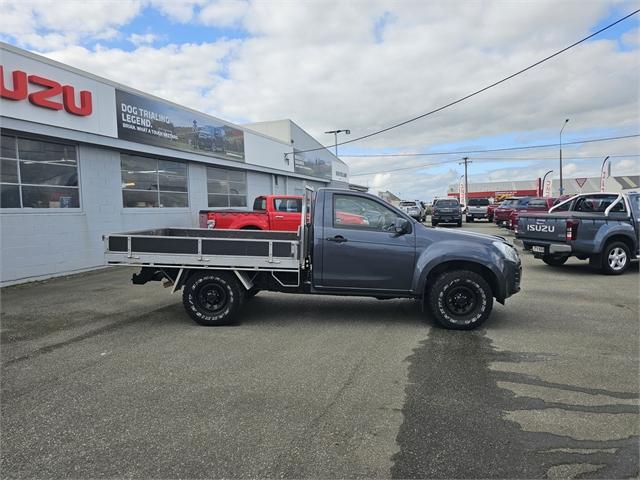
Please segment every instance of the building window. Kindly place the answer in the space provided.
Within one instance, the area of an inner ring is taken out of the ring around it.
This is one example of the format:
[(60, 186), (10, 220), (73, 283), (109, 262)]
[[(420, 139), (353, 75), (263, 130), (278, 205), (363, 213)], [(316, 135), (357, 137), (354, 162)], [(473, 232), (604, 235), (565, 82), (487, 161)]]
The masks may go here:
[(187, 167), (186, 163), (125, 154), (121, 154), (121, 166), (123, 205), (126, 208), (145, 208), (149, 207), (156, 208), (188, 207), (188, 192)]
[(0, 141), (0, 208), (80, 208), (79, 197), (77, 155), (76, 145), (64, 144), (6, 135), (2, 135)]
[(246, 172), (238, 170), (227, 169), (212, 167), (207, 167), (208, 207), (247, 207), (247, 181)]

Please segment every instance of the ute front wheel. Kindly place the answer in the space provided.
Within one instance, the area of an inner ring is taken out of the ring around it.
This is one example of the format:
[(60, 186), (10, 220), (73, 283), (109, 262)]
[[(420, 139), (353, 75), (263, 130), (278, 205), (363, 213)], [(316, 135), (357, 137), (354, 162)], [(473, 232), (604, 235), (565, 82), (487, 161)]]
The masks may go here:
[(465, 270), (460, 270), (441, 274), (429, 289), (427, 299), (429, 307), (437, 323), (446, 329), (467, 330), (477, 328), (487, 319), (491, 312), (493, 304), (493, 294), (490, 286), (482, 276), (474, 272)]
[(244, 295), (243, 289), (233, 275), (227, 272), (207, 271), (198, 271), (190, 276), (185, 283), (183, 290), (183, 304), (188, 314), (198, 323), (205, 326), (219, 326), (233, 323), (242, 303)]

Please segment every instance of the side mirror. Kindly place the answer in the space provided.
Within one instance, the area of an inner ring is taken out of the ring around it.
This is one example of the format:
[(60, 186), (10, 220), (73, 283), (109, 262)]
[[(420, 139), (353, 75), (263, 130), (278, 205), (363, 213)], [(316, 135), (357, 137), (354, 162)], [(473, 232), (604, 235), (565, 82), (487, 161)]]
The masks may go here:
[(400, 235), (403, 234), (407, 233), (409, 230), (409, 224), (408, 220), (405, 219), (400, 217), (397, 217), (394, 223), (394, 229), (396, 233)]

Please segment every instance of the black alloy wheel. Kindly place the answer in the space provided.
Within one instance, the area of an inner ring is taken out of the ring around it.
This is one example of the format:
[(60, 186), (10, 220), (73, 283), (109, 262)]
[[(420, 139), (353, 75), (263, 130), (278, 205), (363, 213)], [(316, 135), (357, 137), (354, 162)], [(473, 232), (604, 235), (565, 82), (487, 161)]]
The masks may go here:
[(432, 285), (428, 285), (427, 302), (430, 310), (438, 324), (446, 329), (467, 330), (477, 328), (489, 317), (493, 304), (493, 292), (487, 281), (478, 273), (466, 270), (459, 270), (440, 274)]
[(205, 326), (219, 326), (234, 323), (236, 315), (242, 304), (245, 296), (245, 289), (238, 281), (234, 274), (229, 272), (209, 271), (203, 270), (192, 273), (185, 283), (183, 290), (183, 304), (188, 314), (198, 323)]

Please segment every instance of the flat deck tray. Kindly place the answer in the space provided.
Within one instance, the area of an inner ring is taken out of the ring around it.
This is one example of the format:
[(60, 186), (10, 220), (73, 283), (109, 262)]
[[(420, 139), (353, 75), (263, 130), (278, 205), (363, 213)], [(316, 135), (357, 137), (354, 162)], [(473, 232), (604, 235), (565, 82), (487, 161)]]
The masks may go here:
[[(123, 254), (142, 255), (141, 260), (153, 260), (148, 256), (157, 255), (165, 257), (162, 263), (166, 263), (167, 257), (180, 255), (204, 257), (208, 256), (227, 257), (222, 264), (237, 264), (237, 258), (261, 257), (297, 261), (299, 238), (295, 232), (234, 230), (189, 229), (175, 228), (164, 228), (132, 232), (112, 234), (105, 237), (107, 259), (109, 263), (122, 263), (109, 254), (114, 254), (118, 257)], [(207, 264), (207, 258), (198, 260)]]

